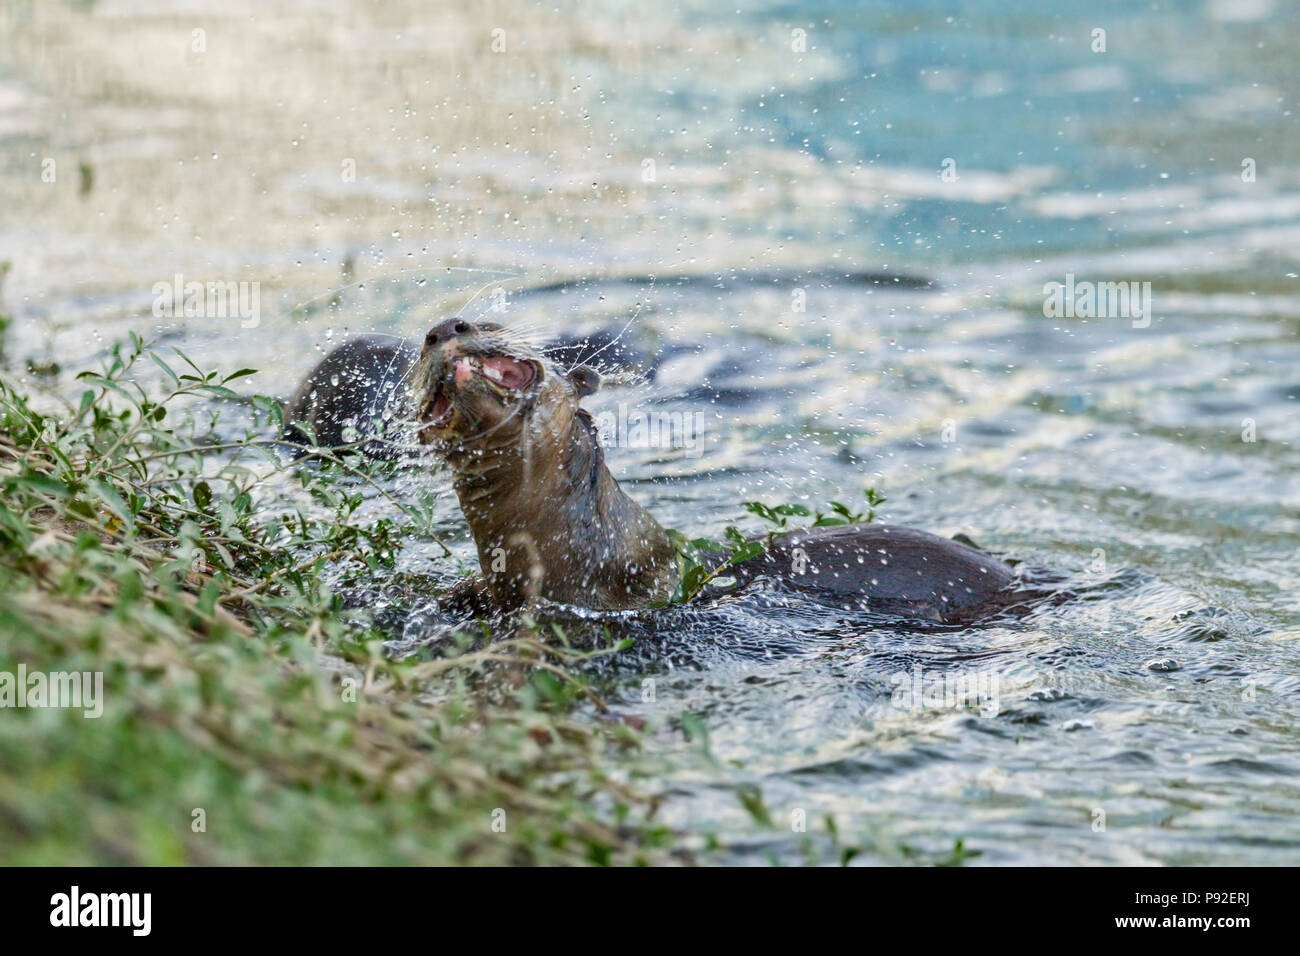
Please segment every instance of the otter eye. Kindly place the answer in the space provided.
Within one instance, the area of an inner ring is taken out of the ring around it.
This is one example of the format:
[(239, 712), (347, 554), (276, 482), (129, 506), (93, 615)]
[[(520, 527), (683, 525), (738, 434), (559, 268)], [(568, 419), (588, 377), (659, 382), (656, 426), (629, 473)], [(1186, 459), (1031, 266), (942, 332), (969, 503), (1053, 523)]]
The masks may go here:
[(585, 397), (595, 393), (601, 384), (601, 376), (592, 367), (580, 366), (569, 373), (569, 378), (579, 397)]

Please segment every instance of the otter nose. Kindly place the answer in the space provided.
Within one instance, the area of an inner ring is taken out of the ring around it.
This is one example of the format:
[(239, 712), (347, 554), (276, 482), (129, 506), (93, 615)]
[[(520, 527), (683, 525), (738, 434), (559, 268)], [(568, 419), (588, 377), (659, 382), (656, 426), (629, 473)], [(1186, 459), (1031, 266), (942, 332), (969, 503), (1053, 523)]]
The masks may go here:
[(465, 334), (472, 331), (472, 326), (467, 322), (459, 318), (453, 318), (444, 321), (433, 328), (427, 334), (425, 340), (425, 349), (435, 348), (449, 341), (459, 335)]

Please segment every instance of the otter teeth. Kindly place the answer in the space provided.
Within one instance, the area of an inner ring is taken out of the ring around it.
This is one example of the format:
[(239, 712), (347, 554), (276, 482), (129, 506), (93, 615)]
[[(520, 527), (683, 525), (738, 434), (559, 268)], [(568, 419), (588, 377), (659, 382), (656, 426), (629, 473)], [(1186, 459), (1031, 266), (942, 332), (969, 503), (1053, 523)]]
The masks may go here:
[(506, 385), (506, 379), (505, 372), (476, 356), (466, 356), (457, 359), (454, 365), (454, 379), (458, 384), (468, 381), (468, 375), (463, 381), (460, 375), (462, 371), (470, 375), (479, 374), (499, 385)]
[(485, 362), (479, 357), (467, 357), (464, 361), (476, 372), (498, 384), (504, 384), (504, 375), (501, 370)]
[(475, 373), (479, 371), (478, 361), (470, 357), (457, 358), (453, 365), (451, 375), (451, 380), (457, 387), (468, 383)]

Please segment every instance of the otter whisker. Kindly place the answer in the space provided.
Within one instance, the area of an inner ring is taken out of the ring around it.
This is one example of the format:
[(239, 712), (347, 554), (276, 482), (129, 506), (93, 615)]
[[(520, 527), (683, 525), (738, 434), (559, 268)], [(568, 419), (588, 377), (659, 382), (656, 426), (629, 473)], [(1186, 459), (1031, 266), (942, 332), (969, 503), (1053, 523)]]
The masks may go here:
[(532, 344), (538, 342), (546, 341), (551, 332), (544, 323), (538, 322), (524, 325), (514, 325), (503, 327), (502, 332), (509, 338)]
[(525, 402), (519, 402), (513, 408), (510, 413), (495, 425), (483, 431), (466, 436), (462, 441), (475, 441), (489, 436), (512, 421), (522, 410), (524, 406)]

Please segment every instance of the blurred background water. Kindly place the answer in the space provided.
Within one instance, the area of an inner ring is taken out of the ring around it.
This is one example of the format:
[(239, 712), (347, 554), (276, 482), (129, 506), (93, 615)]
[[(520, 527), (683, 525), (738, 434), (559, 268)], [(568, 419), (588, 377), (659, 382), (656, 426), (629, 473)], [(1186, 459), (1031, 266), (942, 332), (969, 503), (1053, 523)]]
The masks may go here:
[[(741, 516), (740, 500), (856, 502), (867, 484), (886, 492), (885, 520), (974, 538), (987, 548), (1068, 575), (1081, 598), (993, 628), (916, 634), (764, 593), (637, 622), (638, 646), (600, 682), (618, 710), (663, 721), (691, 713), (706, 722), (716, 764), (694, 761), (677, 733), (652, 738), (683, 770), (663, 783), (665, 821), (689, 834), (720, 833), (735, 860), (801, 859), (803, 840), (787, 823), (800, 810), (814, 833), (827, 815), (875, 861), (944, 859), (958, 838), (985, 863), (1296, 863), (1300, 841), (1300, 559), (1300, 136), (1297, 132), (1297, 7), (1279, 0), (1188, 0), (1150, 3), (906, 2), (529, 4), (513, 2), (0, 0), (0, 262), (6, 262), (7, 360), (21, 378), (58, 389), (130, 329), (183, 348), (207, 366), (260, 368), (250, 387), (284, 396), (327, 347), (360, 331), (418, 337), (434, 317), (506, 288), (509, 320), (558, 333), (627, 326), (627, 343), (661, 359), (652, 381), (602, 390), (590, 404), (703, 414), (702, 450), (610, 448), (614, 474), (668, 526), (711, 535)], [(1078, 280), (1151, 282), (1151, 322), (1044, 315), (1044, 283)], [(154, 285), (185, 280), (260, 283), (260, 320), (155, 317)], [(998, 673), (1000, 712), (895, 706), (897, 674)], [(866, 286), (799, 273), (815, 269), (925, 276), (926, 287)], [(760, 786), (777, 827), (757, 828), (731, 792), (738, 783)], [(459, 556), (473, 556), (444, 475), (433, 476)], [(435, 549), (413, 541), (405, 567), (449, 576)], [(578, 279), (582, 284), (529, 295), (528, 287)], [(423, 641), (421, 618), (402, 637)]]

